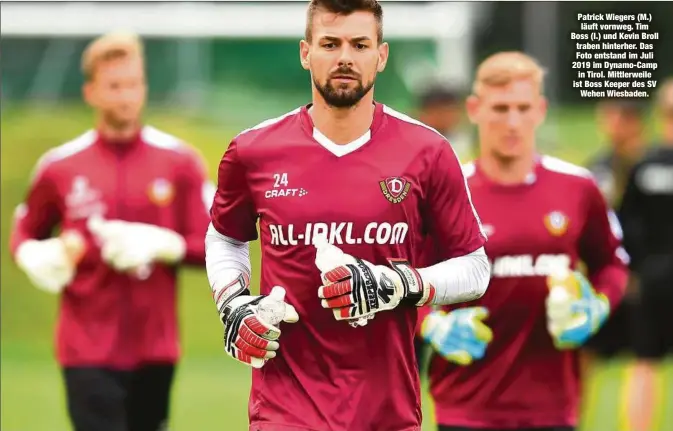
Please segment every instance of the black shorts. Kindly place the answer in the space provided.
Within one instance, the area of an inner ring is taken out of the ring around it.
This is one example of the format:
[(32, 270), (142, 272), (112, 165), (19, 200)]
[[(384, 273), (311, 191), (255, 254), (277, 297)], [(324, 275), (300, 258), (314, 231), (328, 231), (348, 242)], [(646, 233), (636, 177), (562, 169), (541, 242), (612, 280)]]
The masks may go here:
[(625, 297), (610, 315), (608, 319), (595, 335), (586, 342), (585, 347), (600, 357), (609, 358), (621, 353), (629, 353), (633, 350), (633, 346), (631, 334), (636, 305), (634, 299), (630, 297)]
[(553, 427), (531, 428), (502, 429), (498, 428), (474, 428), (464, 427), (444, 426), (440, 425), (438, 428), (438, 431), (575, 431), (575, 427)]
[(86, 367), (66, 367), (63, 371), (66, 389), (68, 410), (74, 431), (161, 431), (167, 429), (171, 386), (174, 373), (174, 365), (166, 364), (145, 366), (133, 371), (121, 371), (102, 368)]
[(673, 354), (673, 284), (665, 286), (642, 285), (639, 301), (636, 307), (632, 331), (634, 339), (634, 349), (636, 357), (644, 359), (658, 360)]

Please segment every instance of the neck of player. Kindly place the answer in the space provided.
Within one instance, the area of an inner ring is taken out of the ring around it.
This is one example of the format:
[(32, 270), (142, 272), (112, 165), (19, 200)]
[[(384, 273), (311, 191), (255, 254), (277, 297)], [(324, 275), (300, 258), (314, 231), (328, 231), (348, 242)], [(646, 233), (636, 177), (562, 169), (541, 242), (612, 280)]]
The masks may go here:
[(615, 146), (615, 150), (616, 154), (620, 159), (630, 161), (634, 161), (639, 159), (645, 151), (647, 147), (645, 145), (641, 136), (637, 136), (630, 139), (626, 140)]
[(349, 108), (337, 108), (330, 106), (320, 97), (314, 97), (313, 104), (309, 112), (315, 127), (324, 135), (336, 144), (343, 145), (347, 144), (356, 140), (362, 136), (370, 129), (373, 119), (375, 107), (373, 101), (372, 90), (354, 106)]
[(97, 129), (100, 135), (108, 142), (122, 143), (127, 142), (134, 138), (138, 132), (141, 126), (140, 126), (139, 122), (133, 122), (121, 127), (109, 124), (109, 123), (101, 119), (97, 120)]
[(481, 171), (494, 182), (503, 185), (514, 185), (523, 184), (529, 175), (534, 171), (536, 162), (534, 154), (508, 159), (504, 159), (491, 154), (483, 154), (479, 159)]

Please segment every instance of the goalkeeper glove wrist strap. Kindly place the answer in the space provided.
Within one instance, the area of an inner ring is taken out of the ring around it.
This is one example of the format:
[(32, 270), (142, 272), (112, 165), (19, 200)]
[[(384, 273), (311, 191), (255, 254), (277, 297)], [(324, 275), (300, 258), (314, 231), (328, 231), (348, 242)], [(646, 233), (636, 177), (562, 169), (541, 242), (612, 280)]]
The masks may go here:
[(412, 267), (407, 260), (393, 259), (389, 259), (389, 263), (392, 268), (400, 277), (404, 289), (403, 300), (406, 302), (419, 307), (427, 304), (431, 302), (435, 295), (435, 290), (433, 286), (424, 282), (417, 270)]
[(213, 297), (216, 303), (217, 308), (222, 318), (223, 317), (223, 313), (227, 305), (235, 298), (244, 295), (250, 295), (250, 279), (246, 273), (241, 273), (236, 279), (219, 289), (213, 289)]

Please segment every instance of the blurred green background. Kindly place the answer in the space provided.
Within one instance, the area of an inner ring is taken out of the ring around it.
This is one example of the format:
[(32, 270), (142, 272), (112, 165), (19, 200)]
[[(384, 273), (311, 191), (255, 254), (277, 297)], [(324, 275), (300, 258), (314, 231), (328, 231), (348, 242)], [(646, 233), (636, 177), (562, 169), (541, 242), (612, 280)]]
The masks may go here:
[[(1, 169), (1, 291), (1, 358), (0, 431), (68, 431), (61, 376), (53, 358), (53, 333), (58, 299), (35, 289), (11, 261), (7, 245), (12, 212), (25, 194), (29, 175), (39, 156), (50, 148), (70, 140), (92, 126), (92, 114), (79, 103), (79, 54), (90, 38), (79, 34), (59, 36), (21, 32), (14, 19), (14, 36), (6, 37), (7, 4), (3, 2), (3, 37), (0, 44), (2, 54)], [(147, 38), (148, 73), (151, 90), (147, 122), (198, 147), (207, 159), (212, 179), (229, 140), (239, 131), (293, 109), (310, 98), (308, 74), (298, 66), (297, 38), (228, 38), (224, 27), (222, 37), (181, 38), (169, 35)], [(413, 116), (415, 91), (432, 75), (450, 72), (464, 86), (471, 78), (471, 64), (496, 50), (522, 49), (537, 55), (550, 70), (549, 92), (553, 102), (548, 121), (539, 133), (541, 150), (582, 165), (602, 148), (603, 138), (598, 134), (592, 103), (582, 103), (570, 86), (573, 45), (565, 35), (578, 24), (575, 15), (578, 8), (605, 11), (608, 4), (533, 2), (475, 3), (475, 20), (453, 33), (454, 41), (414, 37), (393, 39), (390, 64), (377, 83), (377, 99)], [(222, 351), (222, 335), (203, 268), (182, 271), (180, 293), (180, 316), (184, 352), (173, 393), (171, 429), (176, 431), (247, 430), (247, 405), (250, 370), (230, 360)], [(621, 357), (599, 365), (586, 380), (582, 431), (616, 431), (625, 429), (620, 413), (622, 388), (629, 358)], [(659, 386), (668, 395), (654, 431), (673, 431), (673, 363), (668, 363), (660, 375)], [(673, 31), (660, 26), (662, 49), (657, 53), (663, 71), (673, 72), (670, 49)], [(656, 9), (648, 2), (620, 3), (621, 12), (650, 12)], [(433, 430), (431, 404), (426, 398), (424, 431)], [(661, 2), (658, 24), (665, 22), (673, 3)], [(253, 266), (258, 267), (258, 243), (253, 244)], [(658, 135), (654, 121), (647, 130), (650, 137)], [(435, 22), (429, 14), (423, 27)], [(25, 22), (27, 26), (50, 22), (46, 21)], [(250, 23), (260, 26), (258, 13)], [(556, 27), (550, 24), (550, 17), (557, 17)]]

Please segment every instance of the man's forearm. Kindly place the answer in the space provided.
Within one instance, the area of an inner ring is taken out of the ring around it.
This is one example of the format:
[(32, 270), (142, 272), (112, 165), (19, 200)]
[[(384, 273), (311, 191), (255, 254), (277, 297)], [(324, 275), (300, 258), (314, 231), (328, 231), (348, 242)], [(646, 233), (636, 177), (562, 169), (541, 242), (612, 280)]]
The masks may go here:
[(249, 292), (249, 281), (251, 273), (251, 266), (248, 243), (244, 243), (222, 235), (210, 224), (208, 228), (205, 241), (206, 255), (206, 266), (207, 274), (214, 298), (219, 308), (233, 297)]
[(434, 286), (436, 291), (432, 305), (445, 305), (470, 301), (480, 298), (486, 291), (490, 278), (490, 264), (483, 247), (467, 255), (454, 258), (441, 262), (429, 267), (417, 270), (424, 281)]
[(199, 234), (191, 234), (184, 237), (185, 243), (185, 253), (183, 258), (182, 263), (189, 265), (195, 265), (202, 266), (205, 259), (205, 251), (203, 239), (203, 233)]

